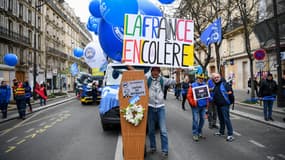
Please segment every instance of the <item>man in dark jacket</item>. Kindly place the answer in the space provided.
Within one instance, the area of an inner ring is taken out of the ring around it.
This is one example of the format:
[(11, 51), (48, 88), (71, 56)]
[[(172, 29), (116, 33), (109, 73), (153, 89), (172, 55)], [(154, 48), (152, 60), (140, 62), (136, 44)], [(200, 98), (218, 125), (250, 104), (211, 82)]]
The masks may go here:
[(220, 127), (219, 132), (215, 133), (215, 135), (220, 136), (224, 135), (225, 130), (225, 126), (227, 127), (228, 135), (226, 139), (226, 140), (230, 142), (234, 140), (233, 134), (233, 130), (230, 118), (230, 111), (229, 113), (231, 103), (229, 97), (230, 94), (233, 94), (232, 88), (223, 80), (221, 78), (220, 74), (215, 74), (214, 79), (215, 86), (213, 92), (213, 100), (217, 107), (218, 116), (220, 124)]
[(272, 114), (272, 109), (276, 94), (276, 93), (278, 89), (277, 84), (273, 79), (272, 74), (269, 73), (267, 76), (266, 80), (263, 80), (260, 85), (260, 95), (259, 95), (262, 99), (263, 100), (263, 104), (264, 120), (266, 121), (270, 120), (273, 121)]
[(10, 86), (7, 85), (6, 81), (2, 81), (0, 87), (0, 108), (2, 112), (2, 118), (7, 118), (7, 110), (8, 104), (10, 100), (11, 94), (11, 90)]

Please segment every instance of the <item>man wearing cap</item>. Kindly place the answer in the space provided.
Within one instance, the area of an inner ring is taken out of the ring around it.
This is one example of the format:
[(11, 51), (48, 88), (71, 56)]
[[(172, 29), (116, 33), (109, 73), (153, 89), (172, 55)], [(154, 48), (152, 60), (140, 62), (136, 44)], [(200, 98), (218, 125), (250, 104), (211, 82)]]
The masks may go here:
[(161, 141), (161, 146), (162, 154), (163, 158), (168, 156), (168, 135), (166, 126), (165, 111), (165, 106), (163, 96), (163, 90), (165, 86), (174, 85), (176, 84), (176, 80), (167, 78), (161, 76), (160, 73), (161, 72), (159, 67), (153, 67), (151, 70), (151, 75), (147, 77), (147, 85), (149, 89), (149, 95), (148, 122), (148, 135), (150, 143), (150, 152), (152, 153), (156, 152), (156, 143), (155, 132), (155, 128), (156, 120), (159, 125)]
[(206, 112), (206, 108), (208, 104), (208, 98), (194, 99), (194, 94), (192, 90), (192, 88), (198, 87), (201, 86), (205, 86), (206, 84), (204, 81), (204, 74), (200, 74), (196, 75), (196, 82), (192, 83), (190, 87), (189, 88), (187, 95), (187, 99), (190, 105), (191, 106), (193, 119), (192, 124), (192, 131), (193, 137), (192, 137), (194, 141), (199, 141), (199, 139), (205, 139), (205, 138), (202, 133), (202, 129), (204, 124), (204, 120)]
[(278, 89), (276, 81), (274, 81), (271, 73), (270, 72), (267, 76), (266, 80), (263, 80), (260, 85), (260, 89), (259, 94), (263, 101), (263, 105), (264, 119), (266, 121), (270, 120), (273, 121), (272, 114), (272, 109), (276, 94), (276, 93)]

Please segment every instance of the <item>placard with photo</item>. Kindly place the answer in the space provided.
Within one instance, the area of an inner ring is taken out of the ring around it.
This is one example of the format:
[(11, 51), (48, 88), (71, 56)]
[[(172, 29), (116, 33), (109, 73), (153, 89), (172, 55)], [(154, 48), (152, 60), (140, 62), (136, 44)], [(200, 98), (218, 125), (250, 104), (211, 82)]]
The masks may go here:
[(200, 86), (192, 88), (193, 93), (194, 97), (194, 100), (198, 100), (208, 98), (210, 97), (210, 93), (209, 90), (208, 85), (204, 85)]

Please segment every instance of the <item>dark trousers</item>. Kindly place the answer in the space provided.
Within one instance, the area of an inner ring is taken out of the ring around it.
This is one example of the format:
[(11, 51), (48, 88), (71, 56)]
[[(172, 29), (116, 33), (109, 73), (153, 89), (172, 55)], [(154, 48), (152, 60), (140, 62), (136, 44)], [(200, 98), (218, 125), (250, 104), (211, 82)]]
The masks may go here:
[(2, 118), (6, 118), (7, 117), (7, 113), (8, 103), (2, 103), (4, 102), (0, 103), (0, 105), (2, 113)]
[(209, 127), (211, 127), (215, 125), (216, 125), (217, 117), (217, 106), (212, 102), (209, 103), (208, 112), (208, 117)]
[(30, 111), (32, 111), (32, 106), (30, 102), (30, 98), (28, 98), (26, 97), (25, 101), (26, 103), (29, 107)]
[(40, 103), (41, 107), (42, 105), (46, 105), (46, 99), (40, 97)]
[(16, 103), (19, 115), (20, 118), (25, 118), (26, 112), (26, 105), (25, 96), (16, 96), (15, 99), (16, 99)]
[(187, 96), (187, 94), (182, 94), (182, 109), (185, 110), (185, 104)]

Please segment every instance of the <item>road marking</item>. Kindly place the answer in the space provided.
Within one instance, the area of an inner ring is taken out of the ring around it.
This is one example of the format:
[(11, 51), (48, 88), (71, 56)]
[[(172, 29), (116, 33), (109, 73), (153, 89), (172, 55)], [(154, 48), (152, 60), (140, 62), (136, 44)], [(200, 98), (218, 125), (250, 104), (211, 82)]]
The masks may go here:
[(25, 142), (27, 140), (24, 139), (20, 141), (15, 144), (19, 145)]
[(285, 155), (281, 154), (278, 154), (279, 157), (285, 159)]
[(17, 146), (9, 146), (7, 150), (5, 152), (7, 153), (12, 151), (17, 148), (15, 147)]
[(33, 128), (30, 129), (26, 131), (25, 132), (25, 133), (29, 133), (33, 131), (35, 129)]
[(46, 125), (46, 122), (41, 122), (43, 123), (39, 124), (39, 126), (43, 126)]
[(235, 131), (232, 132), (237, 136), (241, 136), (241, 134)]
[(5, 142), (9, 143), (18, 138), (19, 137), (14, 137), (10, 139)]
[(257, 146), (262, 148), (266, 148), (264, 145), (258, 142), (253, 140), (249, 140), (249, 142)]
[(266, 158), (270, 160), (274, 160), (276, 158), (273, 156), (267, 156)]
[(115, 155), (114, 160), (123, 160), (123, 157), (122, 154), (123, 156), (122, 151), (122, 138), (120, 134), (118, 137), (118, 138), (117, 142)]

